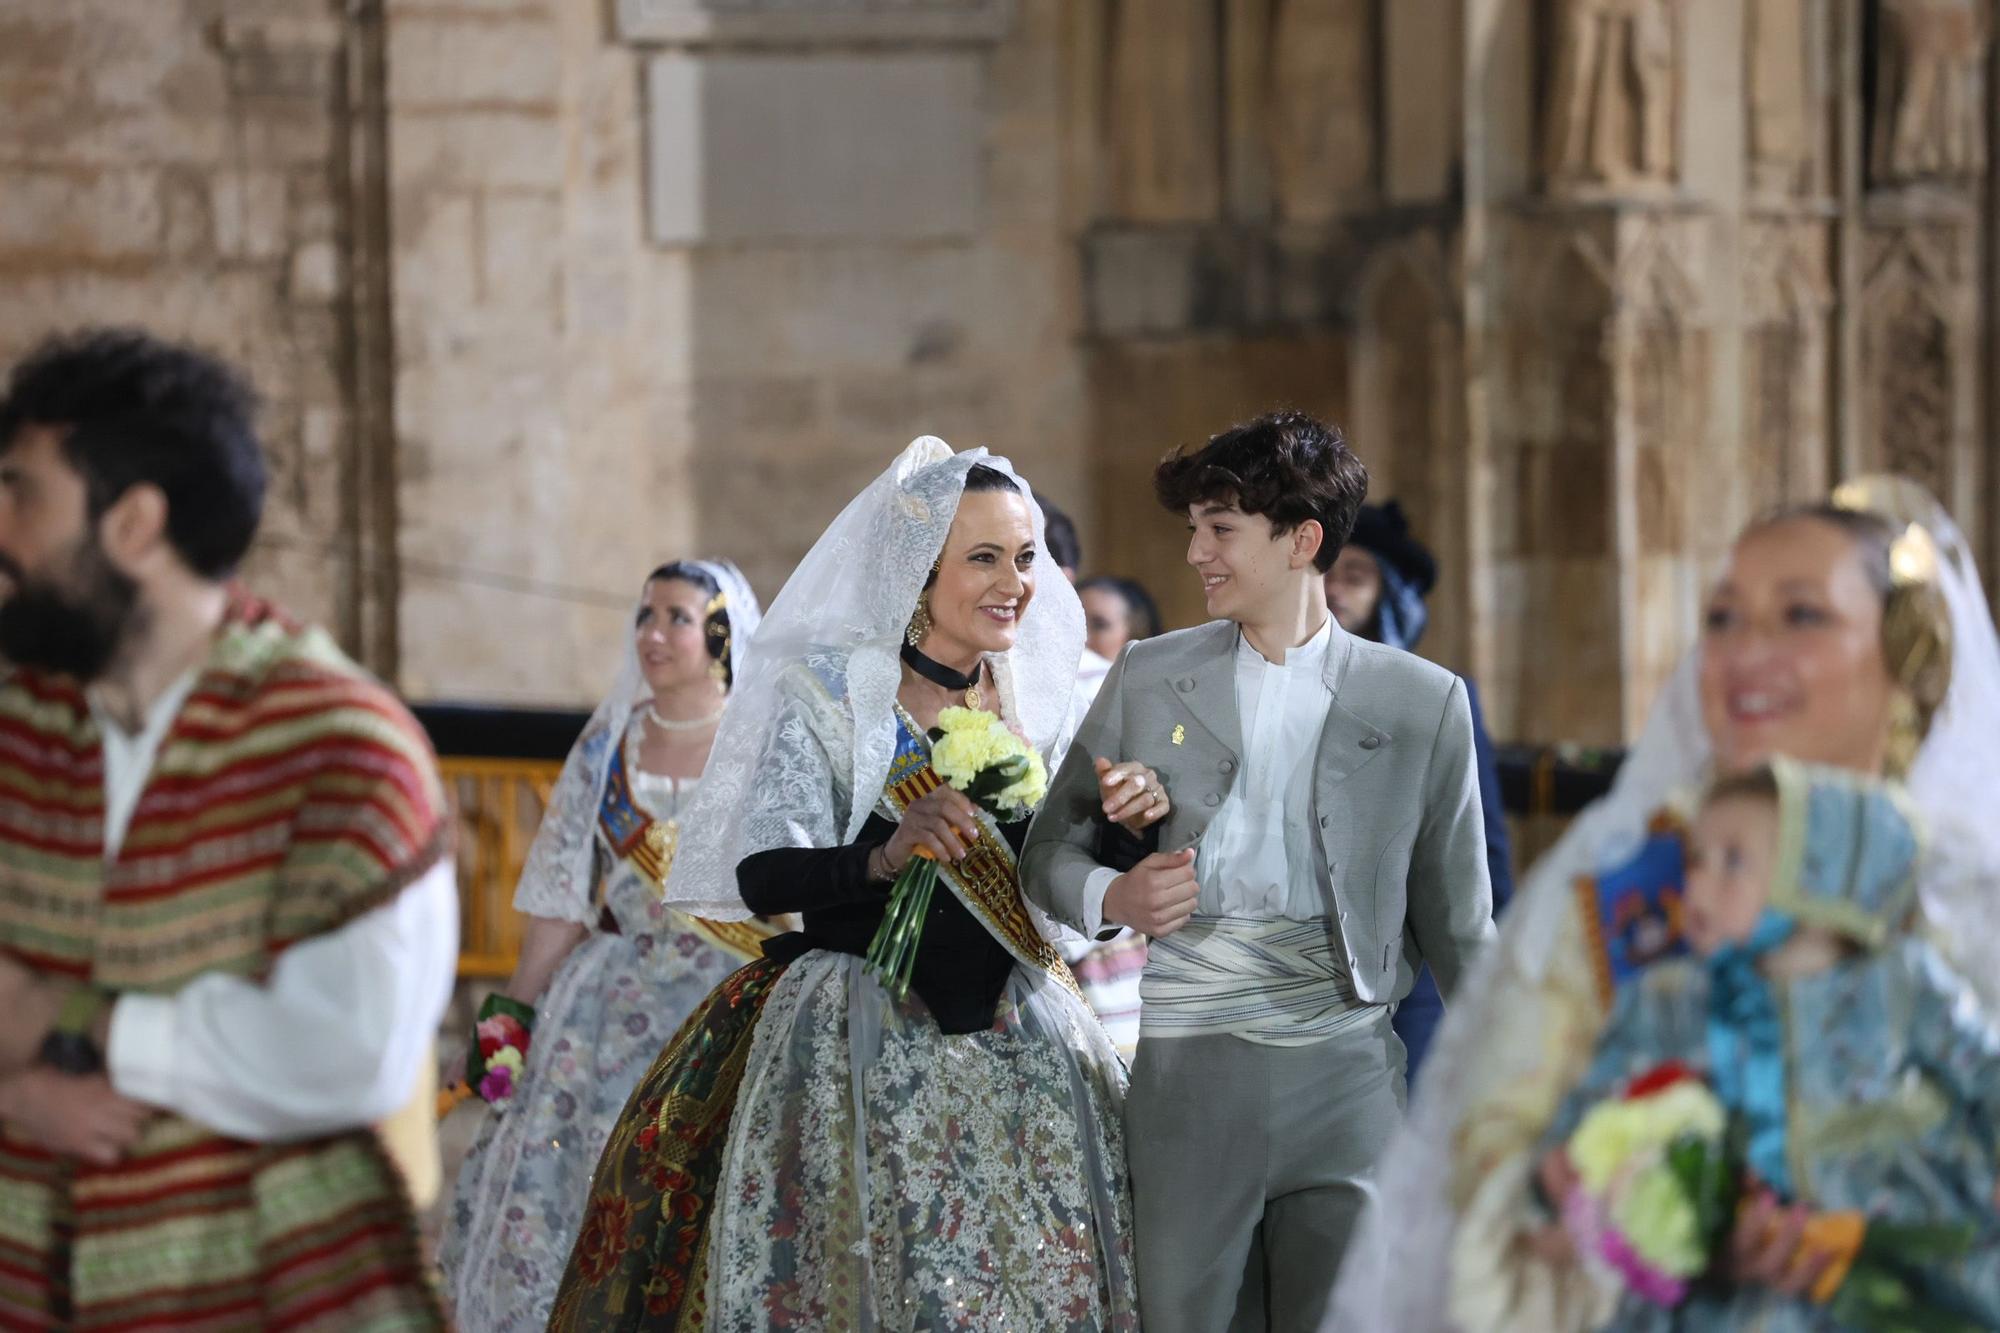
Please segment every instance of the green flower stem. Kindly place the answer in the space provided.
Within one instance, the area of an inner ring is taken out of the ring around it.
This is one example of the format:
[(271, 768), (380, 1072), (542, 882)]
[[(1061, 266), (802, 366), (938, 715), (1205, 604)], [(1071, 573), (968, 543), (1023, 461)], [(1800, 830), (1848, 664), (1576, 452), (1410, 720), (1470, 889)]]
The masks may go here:
[(936, 883), (937, 873), (935, 862), (925, 861), (914, 881), (899, 917), (893, 942), (893, 957), (885, 981), (886, 988), (899, 1002), (907, 995), (929, 903)]
[(876, 976), (893, 997), (900, 1001), (906, 995), (925, 918), (937, 878), (937, 864), (925, 858), (913, 858), (902, 869), (892, 887), (882, 921), (867, 951), (865, 971)]
[(927, 871), (913, 891), (910, 909), (902, 925), (899, 953), (889, 989), (899, 1002), (907, 995), (911, 982), (922, 933), (938, 877), (935, 862), (926, 862)]

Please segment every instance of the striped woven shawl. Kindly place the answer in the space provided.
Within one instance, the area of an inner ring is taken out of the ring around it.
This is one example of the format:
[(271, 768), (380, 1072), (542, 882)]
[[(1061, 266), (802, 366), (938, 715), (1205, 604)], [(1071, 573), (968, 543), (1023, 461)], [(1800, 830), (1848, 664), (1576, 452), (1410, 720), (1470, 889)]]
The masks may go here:
[[(267, 605), (238, 594), (197, 683), (165, 739), (117, 860), (104, 861), (103, 749), (85, 698), (72, 683), (21, 671), (0, 685), (0, 948), (48, 976), (88, 981), (114, 992), (170, 994), (207, 972), (262, 978), (288, 945), (332, 931), (390, 899), (439, 861), (449, 832), (435, 763), (423, 733), (391, 694), (343, 656), (322, 631), (301, 628)], [(231, 1141), (177, 1116), (159, 1116), (127, 1160), (106, 1170), (51, 1156), (0, 1126), (0, 1329), (60, 1326), (94, 1330), (427, 1329), (443, 1326), (421, 1269), (410, 1213), (398, 1179), (370, 1129), (282, 1147)]]

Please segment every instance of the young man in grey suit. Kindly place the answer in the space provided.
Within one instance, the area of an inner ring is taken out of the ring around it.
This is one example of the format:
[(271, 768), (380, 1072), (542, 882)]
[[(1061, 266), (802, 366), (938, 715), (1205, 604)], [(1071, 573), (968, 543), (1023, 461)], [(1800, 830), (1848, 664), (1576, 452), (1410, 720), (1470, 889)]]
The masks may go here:
[[(1110, 673), (1056, 778), (1022, 855), (1023, 883), (1032, 900), (1088, 937), (1126, 925), (1154, 938), (1142, 984), (1143, 1020), (1126, 1112), (1143, 1323), (1150, 1333), (1218, 1333), (1259, 1310), (1275, 1330), (1316, 1330), (1375, 1165), (1402, 1111), (1402, 1050), (1389, 1025), (1393, 1007), (1426, 961), (1447, 998), (1493, 927), (1467, 692), (1457, 677), (1427, 661), (1344, 634), (1328, 613), (1322, 577), (1349, 534), (1367, 487), (1367, 471), (1335, 431), (1298, 412), (1262, 417), (1161, 463), (1155, 481), (1161, 504), (1190, 523), (1189, 562), (1200, 575), (1212, 624), (1129, 645)], [(1109, 801), (1123, 818), (1132, 799), (1098, 776), (1099, 759), (1154, 772), (1171, 805), (1147, 835), (1151, 852), (1124, 874), (1098, 863)]]

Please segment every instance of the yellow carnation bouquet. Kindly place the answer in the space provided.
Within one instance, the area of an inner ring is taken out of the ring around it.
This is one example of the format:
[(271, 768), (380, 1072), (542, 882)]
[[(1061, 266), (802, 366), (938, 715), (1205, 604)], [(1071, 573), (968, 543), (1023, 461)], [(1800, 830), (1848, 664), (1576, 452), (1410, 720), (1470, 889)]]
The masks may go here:
[[(1033, 814), (1047, 794), (1048, 772), (1038, 752), (993, 713), (960, 707), (943, 709), (929, 734), (932, 769), (940, 778), (1001, 822), (1012, 822)], [(882, 923), (867, 951), (866, 967), (898, 1001), (907, 995), (923, 926), (939, 875), (934, 850), (920, 845), (894, 881)]]

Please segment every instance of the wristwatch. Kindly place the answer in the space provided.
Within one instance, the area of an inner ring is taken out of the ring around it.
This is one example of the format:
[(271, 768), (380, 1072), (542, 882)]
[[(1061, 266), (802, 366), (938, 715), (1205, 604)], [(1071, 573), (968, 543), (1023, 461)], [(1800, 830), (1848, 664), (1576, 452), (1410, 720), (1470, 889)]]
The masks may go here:
[(102, 991), (88, 987), (78, 987), (65, 994), (55, 1022), (39, 1047), (38, 1062), (59, 1072), (74, 1075), (87, 1075), (101, 1072), (105, 1066), (103, 1055), (92, 1036), (92, 1029), (97, 1019), (110, 1003), (110, 997)]

